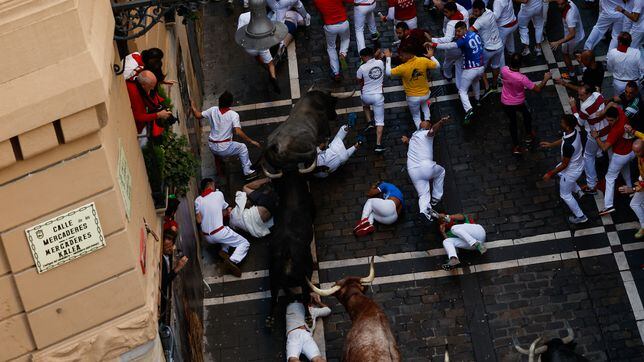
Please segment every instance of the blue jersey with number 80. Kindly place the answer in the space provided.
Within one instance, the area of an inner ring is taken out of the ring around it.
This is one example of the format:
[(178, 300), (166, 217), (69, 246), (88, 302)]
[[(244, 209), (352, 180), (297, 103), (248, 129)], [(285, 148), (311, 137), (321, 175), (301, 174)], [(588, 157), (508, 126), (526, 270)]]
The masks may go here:
[(468, 31), (464, 37), (460, 39), (456, 40), (457, 45), (461, 50), (463, 54), (463, 69), (468, 69), (473, 68), (480, 67), (484, 65), (483, 48), (482, 42), (480, 37), (477, 33), (472, 31)]

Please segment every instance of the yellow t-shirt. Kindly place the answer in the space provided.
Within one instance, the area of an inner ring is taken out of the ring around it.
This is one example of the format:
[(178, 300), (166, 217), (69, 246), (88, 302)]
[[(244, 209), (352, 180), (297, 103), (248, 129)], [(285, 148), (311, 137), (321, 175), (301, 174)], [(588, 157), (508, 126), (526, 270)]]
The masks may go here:
[(396, 67), (391, 70), (391, 75), (402, 78), (403, 86), (407, 96), (423, 96), (429, 94), (428, 70), (437, 68), (437, 63), (434, 61), (425, 57), (414, 57), (406, 62)]

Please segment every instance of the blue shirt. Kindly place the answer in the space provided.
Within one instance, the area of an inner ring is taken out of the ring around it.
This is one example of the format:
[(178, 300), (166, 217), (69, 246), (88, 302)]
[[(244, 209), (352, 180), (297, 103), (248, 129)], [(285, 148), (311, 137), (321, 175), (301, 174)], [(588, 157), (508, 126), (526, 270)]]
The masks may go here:
[(470, 10), (472, 7), (472, 1), (470, 0), (456, 0), (456, 4), (457, 3), (465, 8), (465, 9)]
[(390, 197), (394, 197), (401, 201), (401, 205), (404, 205), (403, 200), (403, 195), (401, 191), (394, 185), (390, 183), (385, 182), (381, 182), (378, 186), (378, 189), (382, 192), (383, 196), (382, 194), (383, 199), (387, 199)]
[(480, 37), (477, 33), (472, 31), (468, 31), (464, 37), (457, 40), (456, 41), (457, 46), (460, 48), (463, 54), (463, 69), (468, 69), (473, 68), (480, 67), (484, 65), (483, 53), (483, 47), (482, 42)]

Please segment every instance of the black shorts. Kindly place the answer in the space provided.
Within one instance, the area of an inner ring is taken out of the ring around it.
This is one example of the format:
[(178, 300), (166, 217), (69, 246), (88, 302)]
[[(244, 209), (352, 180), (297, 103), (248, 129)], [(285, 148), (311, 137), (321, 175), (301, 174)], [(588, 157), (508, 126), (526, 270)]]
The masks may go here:
[(288, 32), (289, 33), (292, 35), (294, 35), (296, 31), (298, 26), (294, 23), (290, 21), (286, 20), (288, 21), (285, 21), (285, 25), (287, 26)]

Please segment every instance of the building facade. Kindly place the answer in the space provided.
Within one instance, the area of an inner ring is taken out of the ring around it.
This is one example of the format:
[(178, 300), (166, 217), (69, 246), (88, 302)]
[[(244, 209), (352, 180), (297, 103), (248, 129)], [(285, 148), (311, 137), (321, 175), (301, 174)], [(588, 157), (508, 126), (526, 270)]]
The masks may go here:
[[(113, 38), (115, 25), (109, 0), (13, 0), (0, 3), (0, 48), (12, 55), (6, 56), (0, 71), (0, 197), (0, 310), (0, 361), (36, 361), (163, 360), (163, 351), (158, 334), (158, 314), (161, 243), (153, 237), (162, 233), (161, 210), (155, 209), (123, 77), (115, 73), (113, 64), (120, 64), (120, 56)], [(185, 27), (178, 17), (175, 25), (159, 24), (142, 37), (127, 44), (131, 51), (157, 47), (164, 50), (167, 79), (182, 79), (182, 84), (173, 86), (169, 91), (181, 122), (174, 126), (176, 132), (190, 136), (199, 133), (198, 126), (184, 110), (189, 95), (200, 102), (201, 84), (194, 70), (194, 40), (190, 41)], [(198, 255), (192, 255), (191, 274), (200, 276)], [(181, 242), (196, 244), (193, 230), (182, 230), (188, 239)], [(188, 219), (184, 224), (194, 228)], [(189, 191), (188, 200), (194, 199)]]

